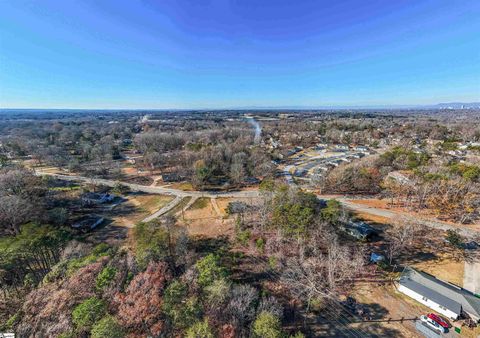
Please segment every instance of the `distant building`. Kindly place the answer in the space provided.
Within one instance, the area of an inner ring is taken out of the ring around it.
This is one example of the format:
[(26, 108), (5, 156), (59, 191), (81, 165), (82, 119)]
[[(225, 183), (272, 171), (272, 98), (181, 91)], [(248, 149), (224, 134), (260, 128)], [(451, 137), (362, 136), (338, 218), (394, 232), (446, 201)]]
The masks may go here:
[(354, 150), (357, 151), (365, 153), (369, 153), (369, 148), (366, 146), (358, 146), (354, 147)]
[(406, 266), (398, 282), (398, 290), (428, 307), (445, 316), (454, 320), (464, 317), (468, 317), (476, 322), (480, 321), (480, 299), (472, 293), (458, 286), (441, 280), (431, 275)]
[(333, 150), (333, 151), (340, 152), (348, 151), (349, 150), (349, 146), (346, 144), (340, 144), (336, 145), (334, 149)]
[(175, 173), (165, 173), (167, 174), (162, 174), (162, 178), (163, 182), (178, 182), (182, 180), (183, 179), (179, 174)]
[(102, 204), (110, 202), (114, 200), (115, 196), (111, 194), (107, 193), (99, 193), (89, 192), (84, 194), (81, 198), (83, 205), (89, 206), (92, 205)]

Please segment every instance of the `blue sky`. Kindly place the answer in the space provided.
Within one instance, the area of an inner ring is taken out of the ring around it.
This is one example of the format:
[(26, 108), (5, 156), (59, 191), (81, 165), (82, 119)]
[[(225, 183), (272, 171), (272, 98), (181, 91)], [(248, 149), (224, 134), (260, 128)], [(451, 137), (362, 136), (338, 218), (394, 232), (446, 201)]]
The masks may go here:
[(167, 0), (151, 1), (47, 0), (39, 1), (1, 0), (0, 5), (0, 108), (217, 108), (247, 106), (323, 106), (425, 104), (453, 101), (480, 101), (480, 0), (444, 1), (361, 0), (357, 1), (289, 0)]

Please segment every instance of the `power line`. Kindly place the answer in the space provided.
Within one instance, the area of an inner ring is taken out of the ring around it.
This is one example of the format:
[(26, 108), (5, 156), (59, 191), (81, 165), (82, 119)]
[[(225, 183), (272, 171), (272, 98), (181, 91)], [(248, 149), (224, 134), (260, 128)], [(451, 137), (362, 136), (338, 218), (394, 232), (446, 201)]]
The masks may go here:
[[(352, 327), (347, 326), (345, 322), (341, 322), (340, 319), (342, 319), (349, 324), (354, 324), (343, 312), (348, 312), (353, 316), (359, 318), (349, 311), (348, 311), (346, 307), (337, 301), (334, 297), (334, 294), (330, 290), (326, 289), (326, 293), (329, 300), (333, 301), (333, 305), (337, 306), (337, 310), (339, 307), (339, 317), (337, 320), (332, 313), (328, 312), (322, 313), (323, 316), (335, 322), (356, 337), (369, 337), (370, 335), (361, 331), (361, 329), (357, 329)], [(274, 277), (280, 278), (282, 276), (277, 272), (266, 271), (267, 275)], [(263, 263), (268, 263), (263, 259), (255, 256), (251, 256), (255, 261)]]

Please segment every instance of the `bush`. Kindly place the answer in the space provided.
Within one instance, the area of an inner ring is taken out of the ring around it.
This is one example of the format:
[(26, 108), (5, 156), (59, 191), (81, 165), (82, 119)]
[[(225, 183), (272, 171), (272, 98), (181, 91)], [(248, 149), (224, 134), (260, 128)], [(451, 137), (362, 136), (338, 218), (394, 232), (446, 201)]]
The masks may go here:
[(333, 199), (326, 201), (326, 207), (321, 210), (320, 215), (322, 219), (330, 223), (337, 223), (339, 220), (342, 214), (342, 206), (340, 202), (334, 199)]
[(264, 338), (280, 338), (282, 335), (281, 324), (279, 318), (272, 314), (268, 312), (262, 311), (257, 317), (253, 325), (253, 332), (255, 337)]
[(238, 230), (237, 233), (236, 238), (239, 243), (243, 246), (247, 246), (250, 238), (251, 236), (251, 234), (249, 230)]
[(194, 324), (187, 330), (186, 335), (187, 338), (213, 338), (214, 336), (207, 320), (203, 320), (205, 321), (197, 322)]
[(226, 269), (219, 264), (219, 257), (214, 254), (210, 254), (205, 257), (199, 260), (195, 265), (199, 273), (198, 279), (198, 283), (204, 288), (212, 284), (216, 279), (220, 279), (226, 277), (227, 273)]
[(448, 228), (446, 239), (453, 247), (460, 248), (462, 247), (463, 239), (461, 235), (457, 232), (453, 230), (449, 229)]
[(69, 262), (67, 261), (62, 261), (57, 264), (53, 266), (51, 270), (45, 276), (43, 280), (44, 284), (53, 282), (62, 278), (65, 276), (66, 270)]
[(106, 316), (103, 318), (93, 326), (91, 333), (91, 338), (121, 338), (125, 336), (125, 333), (122, 327), (120, 326), (115, 318), (111, 316)]
[(125, 194), (129, 192), (130, 191), (130, 187), (120, 183), (121, 182), (116, 182), (113, 188), (112, 187), (112, 192), (118, 194)]
[(259, 252), (263, 254), (264, 253), (265, 245), (265, 239), (261, 238), (258, 238), (255, 243), (256, 247)]
[(268, 261), (269, 268), (273, 270), (277, 267), (277, 258), (274, 256), (269, 256)]
[(10, 317), (9, 318), (4, 325), (0, 325), (0, 329), (3, 330), (8, 331), (13, 330), (16, 324), (20, 321), (21, 317), (21, 316), (20, 312), (18, 312), (16, 313)]
[(96, 289), (99, 291), (103, 290), (106, 287), (110, 284), (115, 277), (116, 273), (117, 273), (117, 269), (113, 267), (107, 266), (100, 272), (96, 279)]
[(105, 314), (106, 308), (106, 304), (101, 300), (95, 297), (92, 297), (87, 299), (75, 307), (72, 313), (73, 322), (78, 330), (82, 332), (89, 331), (94, 324)]

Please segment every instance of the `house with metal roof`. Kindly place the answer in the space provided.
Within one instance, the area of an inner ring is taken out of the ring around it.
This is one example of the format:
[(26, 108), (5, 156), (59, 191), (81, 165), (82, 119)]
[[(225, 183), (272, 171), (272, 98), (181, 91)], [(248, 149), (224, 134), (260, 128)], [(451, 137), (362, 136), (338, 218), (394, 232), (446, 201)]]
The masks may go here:
[(398, 291), (403, 293), (443, 315), (454, 320), (463, 317), (468, 317), (477, 322), (480, 321), (480, 298), (468, 291), (458, 286), (441, 280), (427, 273), (409, 267), (405, 267), (398, 282)]

